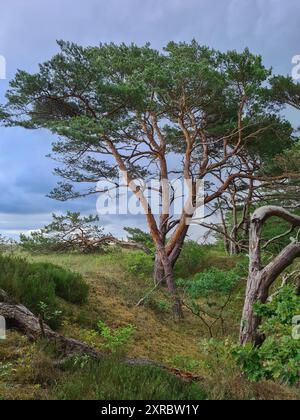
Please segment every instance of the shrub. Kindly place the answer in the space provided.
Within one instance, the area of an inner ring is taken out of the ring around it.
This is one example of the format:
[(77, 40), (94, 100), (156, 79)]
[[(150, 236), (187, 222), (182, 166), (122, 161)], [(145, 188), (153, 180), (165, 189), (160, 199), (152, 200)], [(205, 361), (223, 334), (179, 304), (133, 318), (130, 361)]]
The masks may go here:
[[(201, 358), (199, 362), (206, 377), (203, 385), (212, 400), (243, 400), (270, 399), (270, 397), (265, 398), (263, 394), (268, 394), (268, 384), (264, 383), (259, 385), (249, 382), (247, 378), (241, 372), (237, 364), (232, 350), (236, 347), (236, 343), (230, 338), (225, 339), (217, 340), (213, 339), (209, 340), (203, 340), (200, 342)], [(278, 398), (275, 394), (271, 399)], [(278, 393), (278, 388), (274, 391)]]
[(115, 353), (124, 348), (131, 338), (136, 328), (132, 325), (129, 325), (115, 329), (108, 327), (103, 321), (99, 321), (98, 326), (100, 330), (101, 335), (105, 342), (104, 347), (108, 349), (113, 353)]
[(127, 254), (125, 259), (126, 271), (131, 274), (142, 278), (147, 277), (152, 275), (154, 267), (154, 264), (153, 257), (144, 253), (145, 252), (136, 251), (138, 252), (132, 252)]
[(0, 362), (0, 379), (11, 376), (11, 373), (13, 366), (11, 363), (6, 363)]
[(61, 324), (61, 317), (63, 313), (62, 311), (57, 309), (53, 311), (48, 306), (46, 303), (41, 301), (39, 305), (39, 312), (42, 317), (49, 326), (51, 324), (53, 328), (58, 328)]
[(49, 307), (53, 308), (56, 306), (55, 285), (49, 278), (43, 276), (43, 272), (34, 269), (25, 259), (0, 256), (0, 288), (4, 289), (9, 295), (26, 306), (35, 313), (38, 313), (40, 302), (45, 302)]
[(171, 309), (171, 305), (169, 301), (164, 299), (162, 299), (156, 302), (156, 306), (158, 310), (158, 311), (163, 312), (167, 312)]
[(240, 278), (236, 271), (234, 270), (226, 272), (216, 268), (212, 268), (201, 273), (196, 274), (191, 280), (187, 281), (181, 281), (177, 282), (181, 285), (184, 285), (189, 296), (193, 299), (197, 299), (204, 298), (208, 299), (213, 296), (220, 295), (224, 295), (228, 296), (232, 292), (239, 282)]
[[(174, 273), (175, 277), (180, 278), (186, 278), (198, 272), (201, 265), (201, 259), (204, 254), (203, 247), (199, 246), (196, 242), (188, 241), (184, 245), (180, 256), (174, 268)], [(154, 255), (148, 255), (142, 252), (133, 252), (127, 254), (126, 259), (126, 268), (129, 273), (136, 275), (140, 277), (147, 277), (152, 276), (154, 268)]]
[(174, 269), (174, 273), (176, 278), (187, 278), (194, 274), (198, 272), (201, 265), (201, 260), (204, 255), (204, 251), (202, 247), (197, 243), (193, 241), (187, 241), (184, 245), (180, 256), (176, 264)]
[(58, 317), (52, 316), (60, 310), (59, 303), (56, 297), (60, 297), (71, 303), (83, 303), (87, 300), (88, 287), (79, 275), (50, 264), (36, 263), (30, 263), (24, 259), (0, 255), (0, 288), (4, 289), (12, 298), (28, 307), (35, 314), (45, 315), (41, 309), (42, 305), (46, 305), (48, 315), (52, 313), (51, 317), (44, 316), (44, 320), (53, 328), (58, 327)]
[(42, 272), (45, 277), (54, 282), (55, 286), (55, 291), (56, 295), (65, 300), (71, 303), (76, 304), (82, 304), (86, 303), (88, 295), (89, 287), (83, 280), (81, 275), (62, 268), (49, 263), (35, 263), (31, 265), (39, 272)]
[(223, 334), (225, 334), (225, 311), (232, 299), (234, 291), (240, 281), (239, 273), (234, 270), (226, 272), (213, 267), (212, 269), (197, 274), (189, 280), (180, 279), (177, 281), (177, 285), (182, 288), (185, 306), (195, 315), (201, 320), (208, 330), (211, 337), (213, 337), (213, 327), (220, 323), (221, 325)]
[(260, 304), (256, 305), (256, 312), (265, 319), (260, 330), (267, 337), (261, 347), (254, 347), (251, 345), (244, 347), (237, 347), (234, 351), (235, 357), (242, 369), (251, 380), (256, 381), (263, 379), (269, 379), (292, 385), (299, 383), (299, 373), (300, 351), (299, 341), (293, 337), (293, 330), (295, 326), (292, 319), (300, 314), (300, 297), (296, 295), (293, 287), (287, 286), (281, 290), (271, 303), (264, 305)]

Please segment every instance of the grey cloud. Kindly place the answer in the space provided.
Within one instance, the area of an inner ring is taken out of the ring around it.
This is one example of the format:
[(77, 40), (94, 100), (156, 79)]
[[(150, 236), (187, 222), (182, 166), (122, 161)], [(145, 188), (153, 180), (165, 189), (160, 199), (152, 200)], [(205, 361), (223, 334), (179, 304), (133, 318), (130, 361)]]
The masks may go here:
[[(221, 50), (234, 49), (241, 50), (247, 46), (256, 53), (262, 54), (267, 65), (273, 66), (276, 73), (290, 73), (292, 56), (300, 53), (299, 36), (300, 0), (143, 0), (113, 0), (109, 2), (102, 0), (12, 0), (1, 3), (0, 54), (6, 56), (8, 77), (13, 78), (17, 68), (34, 71), (39, 63), (49, 58), (57, 51), (56, 39), (64, 39), (77, 42), (85, 45), (111, 41), (143, 44), (149, 41), (155, 48), (162, 48), (169, 40), (182, 41), (190, 41), (193, 37), (202, 43)], [(54, 164), (44, 157), (50, 152), (52, 137), (46, 132), (31, 132), (19, 129), (0, 129), (0, 230), (32, 229), (40, 227), (53, 211), (63, 211), (67, 209), (78, 209), (87, 213), (95, 213), (95, 199), (62, 204), (50, 200), (44, 197), (55, 184), (56, 180), (52, 175)], [(143, 218), (129, 218), (125, 220), (119, 218), (105, 217), (103, 222), (112, 233), (118, 233), (122, 236), (122, 226), (131, 224), (144, 227)], [(7, 81), (0, 81), (0, 101), (7, 87)], [(297, 123), (298, 117), (295, 112), (289, 112), (287, 116)]]

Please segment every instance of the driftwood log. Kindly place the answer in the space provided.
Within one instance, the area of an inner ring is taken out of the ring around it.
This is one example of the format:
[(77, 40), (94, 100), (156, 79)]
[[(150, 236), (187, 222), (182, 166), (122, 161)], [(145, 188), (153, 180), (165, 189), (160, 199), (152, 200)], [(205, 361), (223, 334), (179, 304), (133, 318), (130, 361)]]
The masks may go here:
[(240, 334), (240, 342), (244, 345), (248, 343), (259, 345), (264, 341), (264, 337), (259, 333), (259, 328), (263, 319), (255, 314), (253, 307), (256, 302), (266, 303), (268, 299), (270, 289), (273, 284), (284, 271), (287, 268), (293, 263), (295, 259), (300, 257), (300, 243), (296, 238), (286, 247), (282, 251), (277, 257), (266, 266), (262, 265), (261, 251), (262, 231), (265, 223), (272, 217), (278, 217), (288, 222), (292, 228), (289, 233), (294, 229), (300, 226), (300, 217), (295, 215), (280, 207), (272, 206), (265, 206), (255, 211), (251, 219), (249, 261), (249, 274), (245, 302), (242, 319)]
[(55, 342), (61, 351), (63, 357), (67, 357), (77, 353), (80, 354), (86, 354), (95, 359), (99, 359), (102, 355), (93, 350), (92, 348), (85, 344), (76, 340), (67, 338), (55, 332), (34, 315), (25, 307), (21, 305), (16, 305), (4, 302), (0, 302), (0, 315), (4, 317), (9, 328), (14, 328), (23, 333), (27, 336), (30, 341), (35, 341), (41, 338), (45, 338)]
[[(62, 365), (70, 357), (76, 354), (87, 355), (94, 360), (101, 360), (108, 355), (95, 350), (83, 342), (73, 339), (67, 338), (52, 330), (49, 326), (44, 323), (23, 305), (18, 305), (11, 303), (10, 299), (6, 293), (0, 289), (0, 316), (3, 316), (6, 320), (8, 327), (16, 329), (26, 335), (30, 341), (34, 341), (43, 338), (55, 343), (58, 350), (61, 356), (61, 360), (54, 364), (58, 366)], [(189, 373), (167, 367), (163, 365), (153, 361), (145, 359), (140, 359), (126, 358), (121, 361), (129, 366), (153, 366), (167, 371), (185, 382), (198, 382), (203, 379), (199, 377)]]

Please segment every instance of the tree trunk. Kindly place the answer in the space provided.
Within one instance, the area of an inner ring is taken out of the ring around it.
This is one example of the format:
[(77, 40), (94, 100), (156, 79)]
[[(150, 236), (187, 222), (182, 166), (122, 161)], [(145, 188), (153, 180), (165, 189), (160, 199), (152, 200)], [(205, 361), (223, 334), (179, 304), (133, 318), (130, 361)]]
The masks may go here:
[(233, 241), (230, 241), (230, 256), (234, 256), (239, 255), (241, 251), (240, 248), (236, 242), (233, 242), (236, 240), (234, 237)]
[(249, 277), (247, 289), (245, 302), (243, 312), (241, 329), (240, 334), (240, 341), (242, 345), (244, 345), (250, 342), (257, 346), (261, 345), (264, 340), (264, 336), (258, 332), (262, 321), (261, 317), (257, 316), (254, 312), (254, 304), (258, 302), (266, 303), (268, 296), (268, 288), (265, 287), (263, 279), (261, 274), (253, 275), (253, 278)]
[(240, 341), (242, 345), (249, 343), (256, 345), (262, 344), (264, 338), (259, 332), (259, 328), (262, 320), (254, 312), (254, 304), (258, 302), (266, 303), (268, 298), (270, 287), (283, 272), (288, 267), (293, 263), (296, 258), (300, 257), (300, 245), (297, 241), (290, 244), (270, 263), (266, 267), (262, 267), (261, 260), (261, 237), (263, 227), (267, 220), (273, 216), (277, 216), (288, 222), (295, 227), (300, 226), (300, 218), (279, 207), (271, 206), (267, 206), (259, 209), (253, 214), (251, 222), (249, 256), (250, 261), (247, 288), (240, 333)]
[(158, 251), (164, 271), (166, 282), (173, 301), (173, 314), (175, 320), (179, 320), (183, 318), (182, 303), (180, 298), (177, 292), (175, 282), (172, 264), (169, 257), (166, 252), (164, 247), (160, 247)]
[(74, 354), (86, 354), (95, 359), (100, 358), (101, 355), (86, 344), (70, 338), (66, 338), (50, 329), (50, 327), (45, 324), (41, 324), (40, 320), (24, 306), (20, 305), (14, 305), (7, 303), (0, 303), (0, 315), (6, 319), (8, 327), (15, 328), (24, 333), (30, 340), (35, 341), (42, 337), (54, 341), (64, 357), (67, 357)]
[(172, 267), (174, 268), (179, 258), (183, 248), (185, 240), (187, 236), (189, 229), (189, 225), (186, 225), (185, 228), (178, 239), (172, 251), (169, 256), (171, 261)]
[(153, 276), (154, 280), (154, 284), (158, 286), (159, 285), (160, 285), (164, 282), (165, 278), (165, 274), (163, 265), (162, 264), (161, 259), (158, 253), (157, 253), (155, 257), (154, 271)]
[(228, 238), (224, 236), (224, 248), (226, 255), (230, 256), (230, 248), (231, 244)]
[(300, 278), (297, 283), (296, 292), (299, 297), (300, 295)]
[[(188, 225), (177, 242), (168, 258), (173, 270), (179, 258), (188, 232), (189, 227)], [(155, 285), (157, 285), (163, 283), (165, 279), (166, 274), (165, 273), (164, 267), (162, 263), (162, 259), (159, 252), (157, 251), (155, 258), (154, 273), (154, 281)]]

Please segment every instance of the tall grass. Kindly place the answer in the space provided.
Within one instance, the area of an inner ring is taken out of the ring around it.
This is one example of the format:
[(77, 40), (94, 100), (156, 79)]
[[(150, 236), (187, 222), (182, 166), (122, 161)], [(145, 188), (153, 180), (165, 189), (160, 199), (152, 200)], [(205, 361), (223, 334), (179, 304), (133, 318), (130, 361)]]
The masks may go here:
[(124, 364), (113, 358), (106, 359), (99, 363), (90, 363), (82, 369), (78, 369), (71, 368), (72, 373), (67, 375), (64, 381), (52, 388), (52, 398), (60, 400), (175, 400), (205, 400), (206, 396), (198, 384), (190, 384), (184, 383), (179, 379), (170, 375), (169, 373), (158, 368), (150, 366), (129, 366)]

